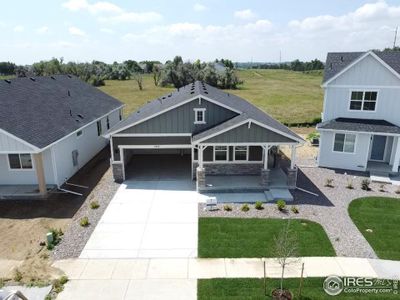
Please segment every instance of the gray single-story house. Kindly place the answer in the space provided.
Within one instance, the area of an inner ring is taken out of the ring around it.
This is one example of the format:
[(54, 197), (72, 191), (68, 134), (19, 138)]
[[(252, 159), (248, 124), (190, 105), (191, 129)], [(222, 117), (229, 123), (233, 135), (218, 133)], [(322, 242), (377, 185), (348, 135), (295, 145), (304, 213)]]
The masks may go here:
[[(292, 150), (291, 166), (287, 169), (288, 179), (288, 186), (294, 187), (296, 175), (295, 156), (296, 146), (304, 142), (299, 136), (264, 112), (240, 97), (223, 91), (202, 82), (197, 81), (149, 102), (116, 126), (112, 128), (109, 136), (112, 155), (111, 162), (114, 178), (119, 183), (129, 178), (132, 173), (139, 172), (138, 166), (153, 166), (158, 156), (163, 155), (168, 161), (177, 160), (173, 165), (181, 165), (180, 160), (186, 160), (187, 176), (197, 180), (197, 184), (199, 191), (206, 186), (206, 177), (210, 175), (259, 175), (263, 186), (267, 188), (270, 181), (270, 170), (274, 165), (272, 160), (273, 154), (280, 145), (289, 145)], [(175, 170), (171, 167), (168, 171), (170, 176), (174, 177)], [(168, 163), (162, 159), (159, 164)]]
[(0, 81), (0, 197), (44, 196), (48, 189), (60, 187), (83, 166), (108, 144), (108, 140), (102, 136), (112, 127), (121, 122), (123, 104), (94, 87), (73, 76), (65, 75), (9, 79)]

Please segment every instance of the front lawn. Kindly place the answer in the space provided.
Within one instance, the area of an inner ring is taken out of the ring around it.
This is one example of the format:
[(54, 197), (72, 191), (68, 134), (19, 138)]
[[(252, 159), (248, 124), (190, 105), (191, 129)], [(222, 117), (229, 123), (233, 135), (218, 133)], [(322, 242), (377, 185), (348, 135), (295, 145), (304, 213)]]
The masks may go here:
[[(254, 257), (274, 257), (274, 236), (277, 236), (283, 227), (287, 224), (287, 220), (279, 219), (256, 219), (224, 218), (199, 218), (199, 232), (198, 253), (199, 257), (208, 258), (218, 258), (222, 257), (233, 258), (245, 257), (249, 258)], [(335, 252), (323, 228), (318, 224), (310, 221), (302, 220), (291, 220), (291, 229), (296, 233), (299, 244), (299, 256), (336, 256)]]
[[(219, 300), (238, 299), (242, 300), (269, 299), (273, 298), (269, 296), (264, 296), (264, 286), (263, 279), (250, 279), (237, 278), (233, 279), (200, 279), (197, 286), (198, 300)], [(284, 279), (284, 288), (289, 289), (294, 297), (294, 299), (311, 299), (315, 300), (322, 299), (364, 299), (368, 300), (389, 299), (398, 299), (398, 295), (392, 294), (375, 294), (353, 293), (342, 293), (336, 296), (329, 296), (323, 289), (323, 282), (326, 278), (305, 278), (303, 282), (302, 297), (298, 297), (299, 279)], [(271, 295), (272, 291), (278, 287), (279, 287), (279, 279), (267, 279), (267, 291), (268, 295)]]
[(365, 198), (360, 198), (351, 202), (349, 206), (349, 214), (355, 224), (367, 240), (378, 256), (378, 257), (383, 259), (400, 260), (400, 232), (400, 199), (381, 197), (369, 197)]

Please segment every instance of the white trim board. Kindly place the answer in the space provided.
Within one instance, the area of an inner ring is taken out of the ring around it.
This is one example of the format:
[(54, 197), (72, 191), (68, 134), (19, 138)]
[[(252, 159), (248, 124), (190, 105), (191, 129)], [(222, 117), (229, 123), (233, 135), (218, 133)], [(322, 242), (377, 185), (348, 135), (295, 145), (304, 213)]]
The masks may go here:
[(153, 118), (164, 113), (174, 109), (195, 100), (199, 100), (197, 99), (202, 98), (205, 100), (217, 105), (225, 108), (236, 113), (241, 114), (242, 112), (232, 108), (217, 101), (213, 100), (212, 99), (202, 95), (198, 95), (198, 96), (193, 97), (181, 102), (177, 104), (160, 111), (140, 120), (127, 125), (121, 128), (114, 131), (111, 130), (107, 135), (108, 136), (113, 135), (124, 130), (137, 125)]
[(125, 134), (115, 134), (111, 136), (113, 137), (190, 137), (193, 135), (190, 133), (127, 133)]
[(178, 144), (176, 145), (119, 145), (118, 148), (121, 149), (190, 149), (193, 147), (189, 144)]
[(317, 128), (317, 132), (318, 131), (335, 132), (344, 133), (361, 134), (376, 135), (392, 136), (399, 137), (400, 135), (400, 134), (387, 133), (381, 132), (369, 132), (359, 131), (345, 130), (329, 129)]

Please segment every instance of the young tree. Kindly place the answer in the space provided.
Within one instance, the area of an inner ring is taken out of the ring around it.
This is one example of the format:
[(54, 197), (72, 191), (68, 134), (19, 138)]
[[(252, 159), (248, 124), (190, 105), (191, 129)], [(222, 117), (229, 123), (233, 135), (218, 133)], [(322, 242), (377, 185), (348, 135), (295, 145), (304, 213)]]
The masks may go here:
[(153, 77), (154, 85), (157, 86), (159, 85), (161, 79), (162, 73), (162, 71), (160, 65), (154, 65), (153, 68)]
[(288, 259), (297, 257), (298, 253), (298, 243), (297, 238), (290, 228), (290, 220), (288, 220), (286, 226), (282, 228), (278, 235), (274, 237), (275, 245), (274, 251), (274, 255), (276, 258), (282, 269), (281, 273), (280, 284), (280, 295), (284, 294), (283, 293), (283, 281), (285, 269), (288, 264), (296, 262), (293, 260)]
[(133, 73), (132, 72), (132, 77), (137, 83), (140, 91), (144, 90), (143, 89), (143, 84), (142, 86), (143, 81), (143, 77), (141, 73), (137, 72)]

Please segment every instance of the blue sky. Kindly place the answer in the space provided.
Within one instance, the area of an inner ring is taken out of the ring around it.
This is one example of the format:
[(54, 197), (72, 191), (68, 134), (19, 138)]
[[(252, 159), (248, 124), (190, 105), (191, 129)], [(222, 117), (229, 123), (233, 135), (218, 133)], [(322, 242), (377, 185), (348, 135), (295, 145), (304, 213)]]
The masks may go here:
[(400, 2), (387, 0), (375, 1), (343, 0), (318, 1), (314, 0), (246, 1), (211, 0), (197, 1), (169, 0), (134, 1), (62, 0), (19, 1), (13, 0), (3, 7), (3, 16), (0, 22), (0, 61), (8, 60), (23, 64), (54, 57), (63, 57), (67, 61), (90, 61), (94, 59), (109, 62), (130, 59), (140, 60), (153, 59), (164, 61), (180, 54), (186, 60), (202, 59), (207, 60), (224, 57), (237, 61), (278, 61), (281, 50), (283, 60), (301, 59), (306, 60), (315, 58), (324, 59), (327, 51), (357, 51), (392, 46), (395, 27), (400, 24)]

